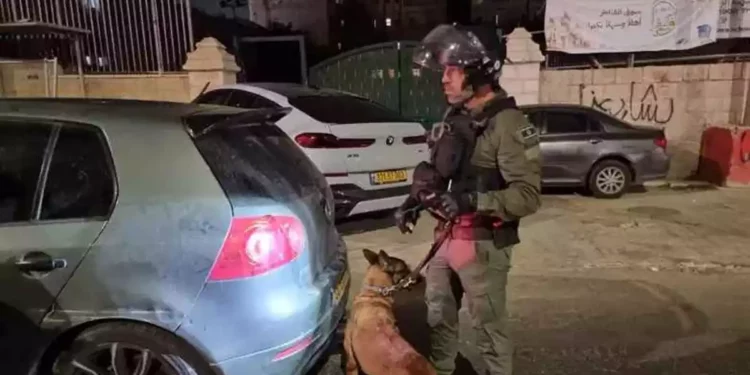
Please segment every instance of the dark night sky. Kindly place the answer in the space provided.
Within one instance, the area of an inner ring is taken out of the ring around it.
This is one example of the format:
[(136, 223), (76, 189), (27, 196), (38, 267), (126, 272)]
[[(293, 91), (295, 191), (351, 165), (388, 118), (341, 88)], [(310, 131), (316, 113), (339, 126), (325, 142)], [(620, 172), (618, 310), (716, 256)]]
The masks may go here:
[[(469, 23), (471, 19), (471, 0), (447, 0), (448, 16), (447, 22)], [(230, 9), (221, 9), (218, 4), (220, 0), (190, 0), (193, 7), (199, 8), (207, 13), (215, 15), (223, 13), (227, 17), (232, 17), (232, 13)], [(248, 7), (242, 7), (237, 9), (237, 17), (248, 19), (249, 17)]]
[[(469, 21), (470, 17), (471, 2), (468, 0), (448, 0), (448, 12), (452, 17), (447, 22), (457, 21), (462, 23)], [(219, 6), (219, 0), (191, 0), (191, 4), (195, 7), (201, 9), (210, 14), (216, 14), (223, 13), (228, 17), (232, 17), (232, 12), (228, 9), (221, 9)], [(241, 18), (248, 18), (248, 7), (237, 8), (237, 16)]]

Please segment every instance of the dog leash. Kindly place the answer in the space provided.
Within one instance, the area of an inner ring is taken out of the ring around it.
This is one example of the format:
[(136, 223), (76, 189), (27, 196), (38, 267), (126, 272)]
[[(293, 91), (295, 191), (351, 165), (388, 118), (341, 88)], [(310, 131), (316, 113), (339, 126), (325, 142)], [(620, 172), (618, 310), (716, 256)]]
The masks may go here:
[(447, 239), (452, 230), (453, 222), (448, 220), (448, 223), (439, 237), (432, 245), (429, 251), (419, 264), (415, 267), (409, 275), (392, 286), (386, 287), (377, 287), (367, 288), (378, 293), (385, 297), (392, 295), (395, 291), (406, 290), (417, 284), (419, 280), (421, 272), (437, 253), (440, 248)]

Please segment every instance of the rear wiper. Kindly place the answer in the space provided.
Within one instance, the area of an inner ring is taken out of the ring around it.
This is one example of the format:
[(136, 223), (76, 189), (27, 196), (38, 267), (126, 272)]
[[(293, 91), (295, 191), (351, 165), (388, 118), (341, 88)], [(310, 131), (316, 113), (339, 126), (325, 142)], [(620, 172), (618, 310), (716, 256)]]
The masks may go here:
[(199, 130), (190, 129), (191, 135), (195, 138), (201, 137), (215, 130), (229, 128), (240, 125), (255, 124), (260, 124), (268, 122), (275, 122), (282, 118), (293, 110), (289, 107), (281, 107), (277, 108), (267, 108), (251, 109), (231, 116), (223, 117), (218, 121), (211, 123)]
[(197, 94), (191, 102), (191, 103), (195, 103), (195, 102), (199, 97), (205, 93), (209, 86), (211, 82), (212, 81), (207, 81), (198, 95)]

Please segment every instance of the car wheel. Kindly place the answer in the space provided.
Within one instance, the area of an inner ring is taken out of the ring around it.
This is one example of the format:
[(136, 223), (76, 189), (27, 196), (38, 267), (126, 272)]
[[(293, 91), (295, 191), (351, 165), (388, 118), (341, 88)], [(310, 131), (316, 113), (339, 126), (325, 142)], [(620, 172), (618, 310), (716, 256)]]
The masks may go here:
[(154, 327), (133, 323), (105, 323), (85, 330), (73, 339), (71, 343), (65, 347), (53, 361), (52, 375), (93, 375), (116, 374), (139, 375), (205, 375), (214, 374), (210, 367), (194, 349), (170, 333)]
[(621, 162), (616, 160), (605, 160), (595, 165), (590, 174), (588, 182), (588, 188), (595, 198), (605, 198), (612, 199), (621, 197), (626, 192), (630, 185), (632, 177), (628, 166)]

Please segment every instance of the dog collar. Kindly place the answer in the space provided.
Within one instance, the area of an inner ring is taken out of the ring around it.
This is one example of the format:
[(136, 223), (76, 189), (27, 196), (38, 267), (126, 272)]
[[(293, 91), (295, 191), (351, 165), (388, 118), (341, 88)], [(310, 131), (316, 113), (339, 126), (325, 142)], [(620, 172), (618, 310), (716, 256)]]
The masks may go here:
[(362, 287), (366, 290), (372, 291), (377, 293), (381, 295), (381, 296), (388, 297), (392, 295), (399, 287), (398, 285), (394, 285), (386, 287), (366, 284)]
[(409, 276), (398, 283), (387, 287), (365, 284), (363, 287), (364, 289), (375, 292), (385, 297), (389, 297), (396, 291), (409, 289), (418, 282), (416, 280), (413, 276)]

